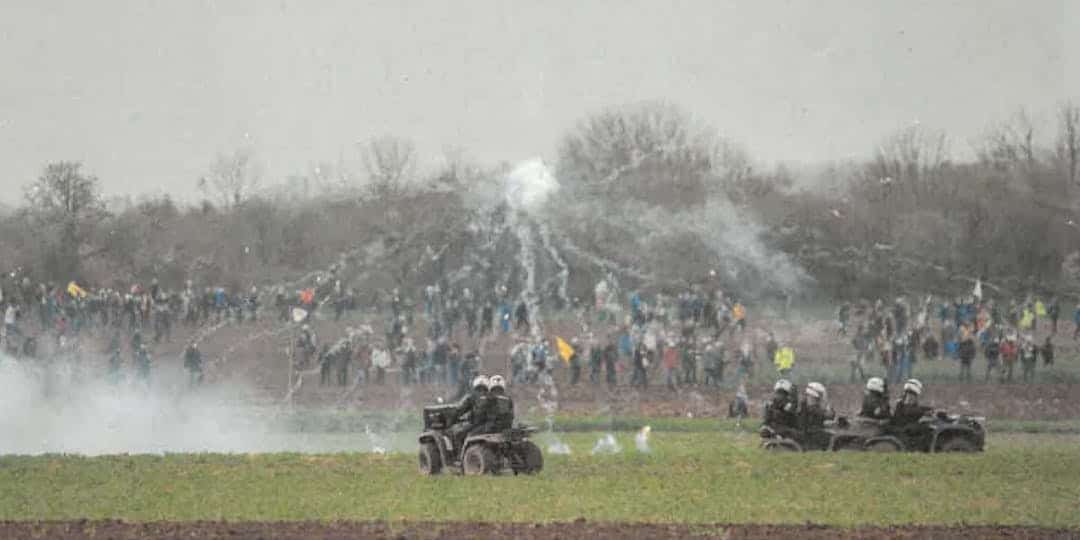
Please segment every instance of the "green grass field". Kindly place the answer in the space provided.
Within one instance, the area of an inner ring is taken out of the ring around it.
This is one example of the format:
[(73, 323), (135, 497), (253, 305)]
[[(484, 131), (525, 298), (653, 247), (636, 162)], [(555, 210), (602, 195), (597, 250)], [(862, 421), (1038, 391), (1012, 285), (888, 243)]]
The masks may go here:
[(815, 523), (846, 526), (869, 524), (996, 524), (1080, 527), (1080, 466), (1079, 437), (1072, 435), (999, 435), (986, 453), (974, 455), (873, 454), (851, 453), (770, 454), (757, 449), (757, 437), (747, 433), (654, 433), (649, 454), (636, 452), (632, 433), (620, 433), (621, 454), (591, 456), (589, 451), (602, 433), (584, 432), (562, 435), (573, 451), (570, 456), (547, 455), (547, 469), (537, 477), (420, 477), (412, 453), (301, 455), (297, 454), (122, 456), (92, 458), (68, 456), (0, 456), (0, 520), (108, 518), (131, 520), (405, 520), (562, 521), (583, 517), (595, 521), (723, 523)]

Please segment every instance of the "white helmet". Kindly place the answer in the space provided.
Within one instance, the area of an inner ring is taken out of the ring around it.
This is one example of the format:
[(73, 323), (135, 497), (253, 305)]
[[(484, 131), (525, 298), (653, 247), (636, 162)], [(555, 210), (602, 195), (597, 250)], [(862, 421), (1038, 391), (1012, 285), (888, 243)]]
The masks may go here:
[(826, 390), (823, 384), (816, 382), (810, 382), (807, 386), (805, 392), (808, 395), (820, 399), (824, 398), (826, 394)]
[(474, 390), (475, 388), (482, 387), (487, 390), (489, 383), (488, 378), (482, 375), (477, 375), (473, 380), (471, 386)]
[(879, 393), (883, 393), (885, 387), (883, 379), (879, 377), (873, 377), (867, 380), (866, 386), (866, 390), (873, 392)]
[(904, 383), (904, 388), (903, 386), (905, 392), (911, 392), (917, 396), (921, 394), (923, 386), (921, 382), (915, 379), (910, 379)]
[(785, 379), (780, 379), (775, 383), (774, 387), (774, 391), (783, 391), (789, 393), (792, 391), (793, 385), (789, 380)]
[(505, 379), (500, 375), (495, 375), (489, 378), (488, 385), (490, 389), (500, 388), (505, 389)]

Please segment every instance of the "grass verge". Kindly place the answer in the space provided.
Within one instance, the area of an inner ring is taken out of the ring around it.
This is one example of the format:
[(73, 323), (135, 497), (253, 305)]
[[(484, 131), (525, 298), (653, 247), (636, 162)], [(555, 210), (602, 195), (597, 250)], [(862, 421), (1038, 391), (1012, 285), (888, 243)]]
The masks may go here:
[(1080, 458), (1074, 437), (1040, 436), (1005, 437), (983, 455), (949, 455), (845, 453), (771, 454), (758, 450), (752, 434), (694, 433), (655, 433), (649, 453), (636, 452), (632, 434), (618, 435), (623, 451), (611, 455), (589, 455), (599, 433), (564, 434), (572, 455), (547, 455), (547, 469), (537, 477), (419, 477), (411, 454), (247, 455), (183, 454), (159, 456), (111, 456), (92, 458), (70, 456), (0, 457), (0, 520), (115, 518), (130, 520), (404, 520), (565, 521), (583, 517), (591, 521), (721, 523), (816, 523), (841, 526), (908, 524), (1005, 524), (1080, 528), (1076, 504), (1080, 497)]

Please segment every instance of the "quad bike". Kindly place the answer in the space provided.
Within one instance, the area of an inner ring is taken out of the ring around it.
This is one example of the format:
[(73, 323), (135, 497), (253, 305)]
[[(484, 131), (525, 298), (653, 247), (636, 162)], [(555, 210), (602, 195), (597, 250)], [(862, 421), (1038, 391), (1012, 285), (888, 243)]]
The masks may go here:
[(785, 435), (768, 426), (761, 427), (762, 447), (767, 450), (800, 452), (813, 450), (895, 452), (906, 451), (939, 452), (972, 452), (983, 451), (985, 444), (985, 418), (955, 415), (940, 412), (922, 418), (917, 425), (907, 429), (891, 426), (887, 420), (876, 420), (858, 417), (852, 420), (842, 417), (827, 424), (822, 436), (808, 440), (799, 430), (790, 430)]
[(532, 427), (517, 425), (508, 430), (495, 433), (471, 434), (464, 441), (460, 448), (454, 448), (454, 438), (450, 428), (454, 405), (438, 405), (424, 407), (424, 429), (419, 438), (419, 471), (425, 475), (435, 475), (447, 470), (467, 475), (496, 474), (506, 471), (516, 474), (537, 474), (543, 469), (543, 456), (539, 447), (527, 438), (538, 430)]
[(943, 411), (939, 411), (933, 414), (925, 416), (919, 420), (919, 429), (906, 431), (897, 435), (903, 442), (905, 450), (927, 452), (979, 452), (985, 450), (985, 418), (950, 414)]
[(759, 430), (759, 434), (763, 440), (762, 443), (762, 448), (766, 450), (778, 452), (801, 452), (805, 451), (803, 445), (798, 442), (795, 437), (791, 437), (783, 435), (773, 427), (764, 424)]
[(778, 430), (769, 426), (762, 426), (759, 433), (763, 440), (762, 448), (771, 451), (790, 451), (794, 452), (817, 451), (825, 451), (837, 449), (842, 447), (834, 448), (838, 435), (844, 433), (843, 428), (839, 428), (836, 422), (829, 421), (823, 429), (808, 433), (801, 430), (790, 429), (786, 430)]
[(903, 442), (888, 431), (888, 420), (859, 417), (850, 420), (845, 417), (840, 417), (832, 433), (832, 437), (828, 449), (834, 451), (868, 451), (883, 452), (900, 451), (904, 449)]

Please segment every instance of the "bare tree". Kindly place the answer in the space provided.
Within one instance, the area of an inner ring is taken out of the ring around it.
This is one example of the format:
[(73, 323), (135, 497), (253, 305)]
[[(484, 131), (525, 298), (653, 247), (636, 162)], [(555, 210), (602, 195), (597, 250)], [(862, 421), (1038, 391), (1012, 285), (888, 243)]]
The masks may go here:
[(901, 186), (911, 190), (917, 201), (926, 188), (928, 183), (937, 176), (949, 160), (949, 150), (945, 132), (937, 130), (929, 129), (918, 123), (899, 130), (888, 136), (879, 143), (869, 168), (871, 179), (878, 181), (884, 185)]
[(374, 138), (361, 146), (361, 157), (368, 174), (373, 192), (378, 195), (392, 195), (400, 192), (404, 183), (408, 181), (415, 172), (416, 160), (415, 144), (408, 140), (388, 135)]
[(588, 118), (562, 140), (559, 151), (558, 176), (561, 181), (571, 186), (602, 194), (614, 200), (635, 199), (659, 204), (671, 208), (704, 204), (708, 193), (726, 182), (736, 182), (744, 178), (749, 170), (745, 154), (673, 105), (661, 102), (646, 102), (640, 104), (608, 109)]
[(238, 206), (257, 189), (261, 181), (261, 171), (254, 158), (254, 153), (249, 149), (239, 149), (230, 154), (218, 154), (212, 163), (207, 175), (199, 180), (198, 189), (208, 196), (216, 196), (221, 202), (223, 209)]
[(976, 150), (980, 161), (998, 170), (1003, 170), (1018, 166), (1034, 166), (1036, 159), (1036, 145), (1034, 140), (1035, 136), (1033, 124), (1027, 113), (1022, 107), (1007, 120), (997, 124), (988, 129)]
[(48, 271), (56, 277), (66, 278), (78, 273), (80, 258), (79, 251), (91, 227), (106, 216), (104, 205), (99, 189), (99, 181), (95, 176), (83, 174), (80, 170), (81, 164), (77, 162), (59, 162), (48, 164), (40, 177), (26, 188), (25, 195), (28, 205), (27, 209), (42, 226), (55, 232), (55, 249), (48, 255), (49, 259), (46, 264)]
[(1056, 148), (1058, 157), (1065, 167), (1067, 185), (1071, 188), (1077, 181), (1078, 168), (1080, 168), (1080, 106), (1070, 101), (1062, 104), (1058, 111), (1058, 135)]

